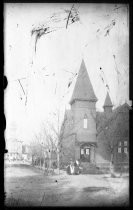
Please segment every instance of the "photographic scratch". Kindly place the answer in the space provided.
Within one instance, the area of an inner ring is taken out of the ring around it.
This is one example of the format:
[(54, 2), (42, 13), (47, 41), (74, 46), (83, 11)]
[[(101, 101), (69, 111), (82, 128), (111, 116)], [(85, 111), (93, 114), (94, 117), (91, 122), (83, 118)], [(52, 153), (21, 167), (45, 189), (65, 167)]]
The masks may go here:
[(72, 82), (71, 80), (68, 84), (68, 89), (72, 83)]
[(114, 58), (115, 68), (117, 75), (118, 81), (118, 85), (120, 81), (119, 80), (119, 76), (121, 75), (118, 69), (117, 64), (115, 59), (116, 57), (117, 56), (113, 55)]
[(108, 84), (106, 84), (107, 89), (110, 90)]
[(107, 33), (103, 36), (105, 36), (109, 35), (110, 32), (113, 27), (113, 25), (114, 27), (116, 23), (115, 20), (112, 20), (112, 23), (104, 28), (104, 30), (107, 29), (106, 32)]
[(23, 92), (25, 96), (25, 92), (23, 87), (20, 81), (20, 79), (18, 79), (18, 81), (23, 91)]
[(57, 88), (57, 81), (56, 83), (55, 90), (54, 94), (56, 94)]
[(25, 106), (27, 105), (27, 96), (26, 94)]
[(109, 35), (110, 30), (108, 29), (106, 32), (105, 36)]
[(74, 73), (66, 70), (62, 70), (69, 73), (70, 73), (74, 75)]
[(106, 80), (104, 72), (100, 66), (100, 77), (103, 83), (108, 90), (110, 90), (109, 87), (109, 86)]
[(117, 10), (124, 7), (125, 6), (120, 6), (115, 8), (112, 10)]
[(107, 25), (104, 29), (110, 28), (111, 27), (116, 24), (115, 18), (114, 20), (112, 20), (111, 24)]
[(44, 27), (43, 29), (43, 25), (41, 28), (37, 28), (36, 30), (36, 28), (32, 29), (31, 33), (31, 37), (34, 33), (35, 35), (35, 54), (36, 52), (36, 48), (38, 39), (41, 39), (39, 38), (45, 34), (51, 33), (52, 32), (56, 30), (50, 30), (50, 27)]
[[(34, 25), (34, 27), (31, 31), (31, 37), (34, 33), (35, 34), (35, 38), (34, 45), (35, 43), (34, 49), (36, 54), (36, 49), (37, 43), (39, 38), (46, 34), (56, 31), (60, 29), (65, 28), (65, 21), (66, 23), (66, 28), (67, 30), (68, 25), (76, 22), (80, 20), (78, 13), (78, 12), (74, 6), (74, 4), (73, 3), (71, 10), (69, 12), (68, 18), (66, 15), (68, 11), (64, 10), (64, 13), (58, 12), (59, 13), (54, 13), (49, 19), (48, 21), (43, 24), (38, 24), (35, 28), (34, 24), (32, 24), (32, 28)], [(63, 17), (60, 16), (62, 15)], [(67, 19), (67, 23), (66, 21)], [(61, 25), (62, 23), (62, 27)]]
[(73, 23), (77, 21), (79, 21), (79, 16), (77, 11), (74, 6), (74, 4), (73, 4), (69, 12), (66, 25), (66, 29), (67, 29), (69, 21), (71, 20), (71, 23)]

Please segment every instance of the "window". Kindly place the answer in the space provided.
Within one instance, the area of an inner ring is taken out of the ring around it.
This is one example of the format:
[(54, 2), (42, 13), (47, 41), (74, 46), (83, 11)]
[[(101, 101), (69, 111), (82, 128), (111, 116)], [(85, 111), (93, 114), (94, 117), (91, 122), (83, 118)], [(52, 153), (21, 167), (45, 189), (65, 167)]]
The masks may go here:
[(127, 146), (127, 141), (124, 141), (124, 146)]
[(85, 129), (87, 128), (87, 124), (88, 122), (86, 114), (84, 117), (84, 123), (83, 121), (84, 125), (83, 125)]
[(81, 154), (84, 154), (84, 149), (81, 149)]
[(86, 154), (89, 155), (89, 148), (86, 149)]
[(128, 154), (127, 153), (127, 147), (124, 148), (124, 153)]
[(118, 153), (121, 153), (121, 147), (118, 147)]
[(118, 153), (121, 153), (122, 152), (121, 148), (122, 144), (120, 140), (118, 143)]
[(87, 119), (84, 119), (84, 128), (87, 128)]
[(128, 151), (127, 150), (127, 141), (124, 141), (124, 153), (128, 154), (127, 153)]

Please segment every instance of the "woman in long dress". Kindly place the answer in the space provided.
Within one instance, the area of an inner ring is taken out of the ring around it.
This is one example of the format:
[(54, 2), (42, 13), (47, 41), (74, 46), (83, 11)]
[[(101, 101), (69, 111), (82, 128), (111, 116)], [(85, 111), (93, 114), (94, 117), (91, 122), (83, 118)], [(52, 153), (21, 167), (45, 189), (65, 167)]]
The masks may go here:
[(67, 170), (66, 170), (69, 175), (73, 175), (75, 173), (75, 169), (73, 161), (72, 162), (71, 160), (70, 165), (67, 166)]

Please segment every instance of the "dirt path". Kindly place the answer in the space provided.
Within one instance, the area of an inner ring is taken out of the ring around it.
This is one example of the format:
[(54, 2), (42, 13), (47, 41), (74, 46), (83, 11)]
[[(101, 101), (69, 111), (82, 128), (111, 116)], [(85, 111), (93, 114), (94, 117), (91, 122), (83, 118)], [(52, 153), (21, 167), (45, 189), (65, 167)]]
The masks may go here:
[(7, 202), (10, 206), (10, 201), (14, 200), (14, 205), (29, 206), (74, 206), (81, 206), (85, 205), (89, 206), (110, 205), (118, 204), (122, 202), (123, 205), (126, 205), (127, 201), (128, 193), (128, 178), (116, 179), (111, 180), (107, 175), (88, 175), (70, 176), (65, 173), (62, 170), (60, 175), (44, 176), (43, 172), (37, 169), (30, 166), (22, 165), (19, 166), (9, 167), (5, 169), (5, 190), (7, 193)]

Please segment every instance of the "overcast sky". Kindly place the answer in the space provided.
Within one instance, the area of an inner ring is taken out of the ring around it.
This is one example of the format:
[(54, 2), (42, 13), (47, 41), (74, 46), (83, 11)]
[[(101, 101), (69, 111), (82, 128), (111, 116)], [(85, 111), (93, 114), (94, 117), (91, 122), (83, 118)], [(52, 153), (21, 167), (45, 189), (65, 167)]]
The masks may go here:
[[(79, 20), (71, 24), (66, 27), (67, 21), (62, 19), (69, 16), (66, 10), (72, 9), (72, 4), (31, 4), (25, 3), (17, 4), (5, 4), (5, 5), (4, 19), (5, 21), (4, 31), (5, 61), (5, 74), (8, 80), (8, 86), (5, 92), (5, 111), (7, 122), (7, 128), (14, 124), (16, 125), (16, 137), (26, 142), (31, 141), (33, 134), (39, 130), (41, 124), (48, 119), (52, 119), (53, 113), (57, 107), (60, 110), (62, 119), (64, 108), (69, 108), (68, 104), (72, 94), (75, 83), (82, 59), (84, 59), (90, 79), (92, 83), (95, 93), (98, 99), (96, 106), (97, 110), (102, 111), (102, 107), (108, 90), (115, 108), (125, 102), (129, 103), (129, 23), (128, 16), (129, 14), (127, 5), (117, 4), (74, 4), (74, 7), (78, 13)], [(30, 33), (35, 28), (40, 27), (43, 23), (52, 29), (57, 29), (49, 33), (42, 35), (37, 41), (35, 54), (35, 36)], [(52, 15), (57, 15), (60, 21), (56, 23), (49, 20)], [(11, 136), (10, 131), (7, 136)]]

